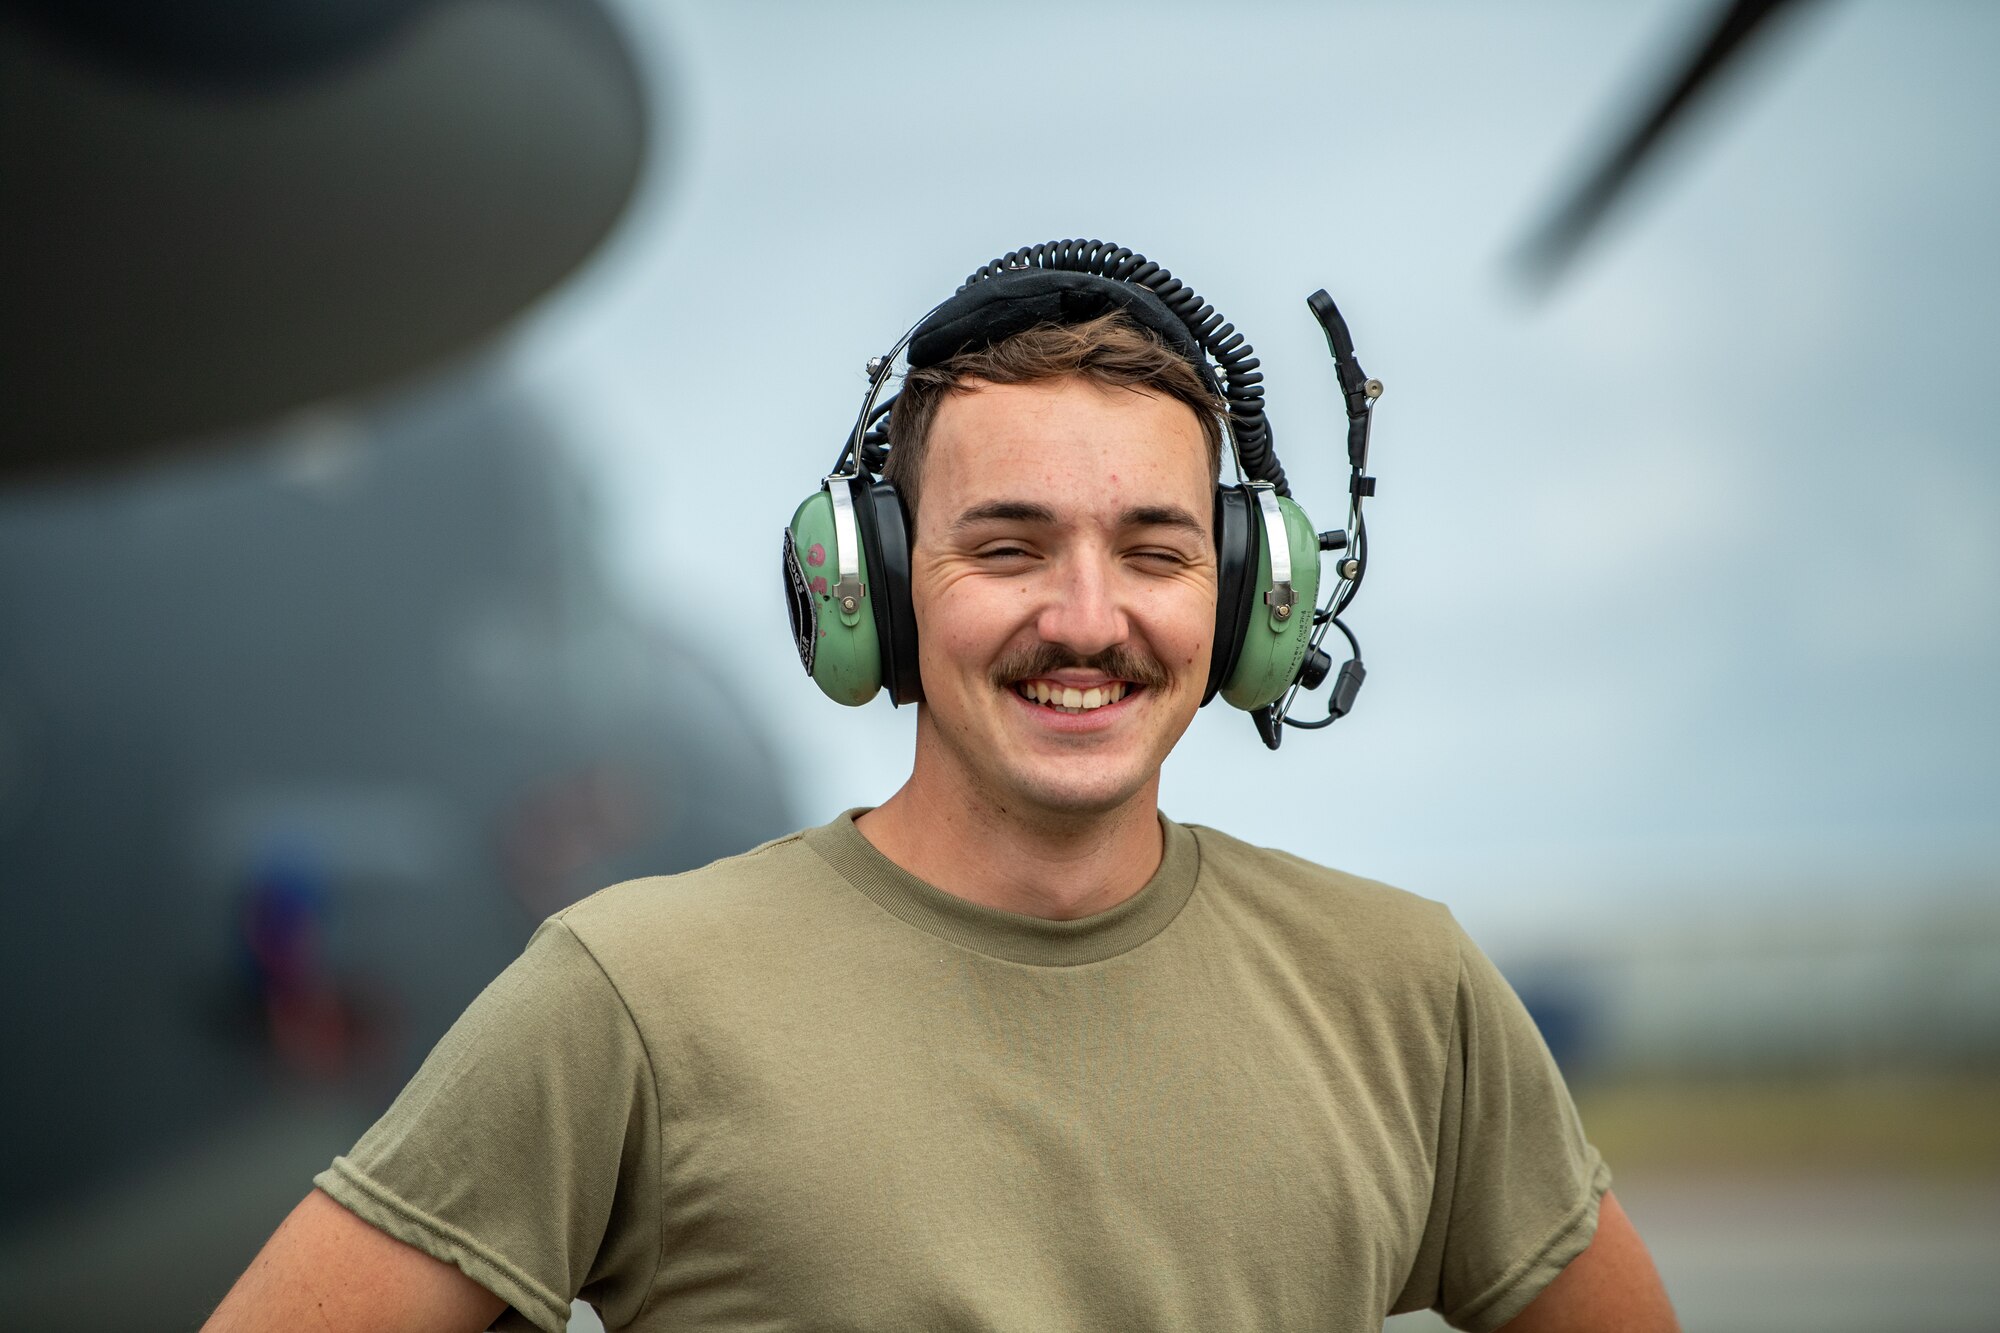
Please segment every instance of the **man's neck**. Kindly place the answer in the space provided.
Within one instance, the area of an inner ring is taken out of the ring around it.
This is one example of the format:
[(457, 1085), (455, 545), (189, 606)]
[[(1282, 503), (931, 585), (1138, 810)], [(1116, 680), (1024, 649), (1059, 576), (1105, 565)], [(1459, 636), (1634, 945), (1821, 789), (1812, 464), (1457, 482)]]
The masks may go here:
[(1159, 867), (1165, 847), (1157, 813), (1157, 774), (1147, 788), (1116, 809), (1087, 816), (1052, 817), (1040, 810), (1010, 809), (994, 801), (944, 790), (916, 775), (883, 805), (857, 818), (857, 829), (889, 860), (933, 886), (980, 905), (1014, 913), (1058, 920), (1076, 919), (1110, 910), (1142, 889)]

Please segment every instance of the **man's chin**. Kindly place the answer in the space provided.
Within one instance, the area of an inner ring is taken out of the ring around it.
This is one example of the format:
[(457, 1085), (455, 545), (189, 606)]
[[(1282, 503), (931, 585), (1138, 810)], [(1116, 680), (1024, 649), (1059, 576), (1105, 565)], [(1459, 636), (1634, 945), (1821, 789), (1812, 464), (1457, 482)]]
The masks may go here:
[(954, 735), (935, 727), (937, 719), (920, 712), (920, 750), (925, 732), (936, 745), (935, 756), (942, 764), (938, 774), (958, 770), (953, 782), (973, 800), (1035, 819), (1067, 823), (1105, 817), (1156, 790), (1160, 766), (1137, 736), (1127, 732), (1068, 733), (1044, 731), (1015, 714), (995, 729)]
[(1157, 769), (1149, 773), (1105, 773), (1021, 774), (1010, 785), (1014, 790), (1014, 804), (1036, 816), (1059, 822), (1088, 821), (1114, 815), (1156, 788)]

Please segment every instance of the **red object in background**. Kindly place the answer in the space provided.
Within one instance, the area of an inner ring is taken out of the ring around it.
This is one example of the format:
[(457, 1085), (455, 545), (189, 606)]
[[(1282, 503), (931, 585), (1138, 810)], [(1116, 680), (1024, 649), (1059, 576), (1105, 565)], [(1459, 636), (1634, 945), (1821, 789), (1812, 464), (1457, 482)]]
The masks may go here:
[(294, 850), (273, 855), (251, 879), (242, 921), (252, 980), (273, 1049), (288, 1070), (315, 1080), (336, 1080), (349, 1072), (354, 1062), (360, 1029), (327, 957), (326, 918), (330, 903), (326, 876), (310, 855)]

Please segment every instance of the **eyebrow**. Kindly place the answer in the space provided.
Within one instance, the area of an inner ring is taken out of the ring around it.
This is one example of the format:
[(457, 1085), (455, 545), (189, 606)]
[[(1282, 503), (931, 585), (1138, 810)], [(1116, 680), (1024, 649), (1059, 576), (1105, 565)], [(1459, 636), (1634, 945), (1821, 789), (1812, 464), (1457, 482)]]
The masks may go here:
[(950, 526), (953, 533), (987, 522), (1010, 522), (1054, 525), (1057, 521), (1056, 513), (1047, 506), (1019, 500), (996, 500), (977, 505), (960, 513)]
[(1185, 529), (1204, 537), (1208, 535), (1208, 525), (1186, 509), (1177, 505), (1153, 505), (1129, 508), (1120, 515), (1120, 525), (1127, 527), (1168, 527)]
[[(962, 512), (949, 526), (953, 533), (988, 522), (1005, 522), (1053, 525), (1059, 521), (1055, 510), (1045, 505), (1021, 500), (996, 500), (977, 505)], [(1207, 536), (1207, 525), (1185, 508), (1177, 505), (1144, 505), (1128, 508), (1119, 514), (1119, 526), (1124, 527), (1167, 527), (1184, 529), (1203, 536)]]

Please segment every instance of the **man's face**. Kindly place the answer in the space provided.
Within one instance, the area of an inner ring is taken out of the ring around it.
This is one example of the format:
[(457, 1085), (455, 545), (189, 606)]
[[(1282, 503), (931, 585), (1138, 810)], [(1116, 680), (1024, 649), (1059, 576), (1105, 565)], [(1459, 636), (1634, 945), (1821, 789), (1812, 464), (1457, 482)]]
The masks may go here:
[(1206, 683), (1214, 628), (1217, 575), (1211, 524), (1213, 486), (1202, 429), (1192, 409), (1171, 398), (1072, 378), (1026, 385), (971, 384), (943, 400), (932, 423), (912, 557), (912, 586), (926, 703), (920, 715), (918, 773), (945, 778), (968, 795), (1016, 812), (1074, 816), (1111, 810), (1156, 785), (1159, 766), (1194, 716)]

